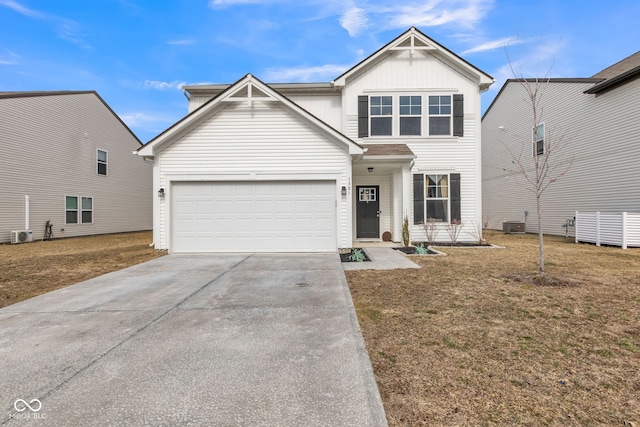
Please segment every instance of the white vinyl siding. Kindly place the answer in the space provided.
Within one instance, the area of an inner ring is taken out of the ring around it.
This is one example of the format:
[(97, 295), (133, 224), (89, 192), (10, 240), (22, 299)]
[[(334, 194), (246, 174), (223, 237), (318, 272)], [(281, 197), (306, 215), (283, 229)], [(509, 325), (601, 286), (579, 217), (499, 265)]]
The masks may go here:
[[(252, 106), (242, 103), (224, 103), (223, 110), (212, 112), (211, 116), (190, 132), (171, 144), (156, 157), (156, 166), (158, 170), (158, 186), (167, 189), (171, 182), (196, 180), (219, 181), (253, 181), (334, 180), (336, 195), (340, 194), (340, 187), (349, 185), (350, 157), (346, 146), (340, 146), (274, 102), (254, 101)], [(347, 220), (350, 208), (344, 198), (340, 197), (336, 200), (338, 247), (351, 247), (350, 225)], [(170, 228), (167, 202), (160, 200), (157, 232), (154, 237), (159, 248), (170, 248), (170, 236), (166, 233)]]
[[(629, 212), (640, 212), (640, 167), (640, 152), (637, 147), (640, 140), (640, 79), (598, 96), (582, 93), (594, 83), (552, 82), (545, 88), (542, 106), (546, 135), (549, 145), (554, 143), (552, 138), (564, 134), (569, 143), (558, 159), (563, 160), (573, 159), (570, 169), (546, 190), (543, 196), (543, 229), (546, 234), (565, 235), (565, 229), (561, 225), (574, 216), (576, 211)], [(524, 100), (524, 89), (515, 83), (509, 83), (482, 122), (483, 142), (483, 181), (484, 215), (490, 218), (492, 228), (501, 228), (502, 222), (512, 220), (525, 221), (524, 211), (528, 211), (527, 232), (538, 232), (534, 195), (525, 188), (525, 182), (521, 176), (505, 172), (512, 160), (503, 146), (507, 141), (519, 150), (522, 143), (526, 141), (526, 157), (531, 160), (531, 129), (533, 125), (530, 106)], [(569, 227), (569, 234), (574, 236), (574, 228)]]
[[(54, 238), (152, 229), (152, 165), (131, 153), (141, 146), (136, 139), (93, 93), (75, 94), (0, 98), (0, 121), (2, 128), (0, 143), (2, 150), (0, 157), (0, 180), (3, 194), (0, 200), (0, 242), (10, 242), (10, 231), (25, 229), (25, 195), (30, 197), (30, 225), (35, 240), (42, 239), (46, 221), (52, 221)], [(63, 203), (65, 195), (100, 195), (100, 219), (94, 218), (92, 227), (84, 227), (80, 224), (65, 225), (66, 215)], [(108, 151), (109, 179), (96, 173), (97, 149)]]

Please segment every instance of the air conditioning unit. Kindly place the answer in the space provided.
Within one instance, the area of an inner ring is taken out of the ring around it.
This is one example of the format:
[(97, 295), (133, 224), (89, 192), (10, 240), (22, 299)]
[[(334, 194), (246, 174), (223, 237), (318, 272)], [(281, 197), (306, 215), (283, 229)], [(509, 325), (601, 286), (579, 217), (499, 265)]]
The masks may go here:
[(506, 221), (508, 222), (503, 222), (503, 232), (507, 234), (525, 233), (525, 224), (524, 222), (512, 221)]
[(16, 231), (11, 231), (11, 244), (23, 243), (28, 242), (33, 242), (33, 234), (32, 230), (20, 230)]

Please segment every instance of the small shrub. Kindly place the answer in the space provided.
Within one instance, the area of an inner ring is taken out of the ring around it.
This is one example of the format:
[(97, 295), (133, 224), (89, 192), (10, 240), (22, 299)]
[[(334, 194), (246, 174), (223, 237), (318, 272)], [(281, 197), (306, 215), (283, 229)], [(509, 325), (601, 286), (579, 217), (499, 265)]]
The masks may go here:
[(450, 238), (450, 241), (452, 246), (457, 244), (462, 227), (463, 226), (462, 221), (458, 219), (454, 219), (449, 223), (446, 224), (446, 230)]
[(433, 245), (435, 243), (438, 232), (439, 231), (437, 223), (433, 218), (428, 218), (426, 222), (423, 225), (426, 234), (427, 242), (429, 245)]
[(427, 249), (421, 244), (418, 244), (415, 248), (415, 253), (419, 255), (424, 255), (429, 253)]
[(355, 262), (364, 262), (366, 258), (364, 252), (360, 249), (354, 249), (349, 257), (349, 260)]
[(407, 215), (405, 214), (404, 220), (403, 223), (402, 236), (403, 246), (408, 247), (410, 243), (410, 239), (409, 224)]

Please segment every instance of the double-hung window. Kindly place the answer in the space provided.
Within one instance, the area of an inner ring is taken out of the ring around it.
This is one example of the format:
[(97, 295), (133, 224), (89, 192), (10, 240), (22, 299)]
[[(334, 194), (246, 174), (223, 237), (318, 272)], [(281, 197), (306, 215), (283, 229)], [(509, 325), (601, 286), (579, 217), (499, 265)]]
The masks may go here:
[(107, 175), (107, 152), (103, 150), (98, 149), (97, 152), (97, 174), (100, 175)]
[(449, 218), (449, 174), (429, 174), (425, 176), (426, 204), (426, 221), (444, 222), (448, 222)]
[(93, 201), (92, 197), (81, 197), (81, 213), (82, 223), (85, 224), (89, 223), (93, 223)]
[(65, 224), (76, 224), (80, 223), (85, 224), (89, 224), (93, 223), (93, 198), (91, 197), (65, 196)]
[(447, 223), (460, 223), (461, 217), (461, 208), (460, 173), (418, 173), (413, 175), (414, 225), (424, 224), (429, 221)]
[(401, 136), (410, 135), (421, 135), (422, 121), (422, 96), (399, 96), (399, 132)]
[(539, 123), (533, 130), (533, 144), (534, 156), (544, 155), (544, 150), (545, 128), (544, 123)]
[(371, 136), (392, 136), (393, 112), (393, 96), (370, 96), (370, 122)]
[(428, 109), (429, 113), (429, 135), (451, 135), (451, 125), (452, 111), (451, 96), (429, 96), (429, 105)]

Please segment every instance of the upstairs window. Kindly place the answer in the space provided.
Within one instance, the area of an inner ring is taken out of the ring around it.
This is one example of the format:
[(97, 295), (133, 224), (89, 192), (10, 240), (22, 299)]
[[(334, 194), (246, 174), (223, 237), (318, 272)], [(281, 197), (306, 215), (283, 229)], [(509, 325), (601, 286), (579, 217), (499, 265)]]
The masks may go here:
[(400, 131), (400, 136), (409, 135), (421, 135), (422, 121), (422, 96), (399, 96)]
[(370, 126), (371, 130), (371, 136), (392, 136), (393, 106), (393, 98), (390, 96), (370, 96), (370, 118), (371, 122)]
[(544, 123), (542, 123), (533, 128), (533, 148), (534, 156), (544, 155), (544, 150), (545, 128)]
[(107, 175), (107, 152), (103, 150), (98, 149), (97, 152), (97, 174), (100, 175)]
[(452, 111), (451, 96), (429, 96), (429, 135), (451, 135), (451, 116)]
[(464, 137), (464, 94), (454, 94), (452, 95), (398, 95), (372, 96), (362, 95), (358, 97), (358, 137), (362, 138), (382, 136), (391, 137), (433, 136), (440, 137)]

